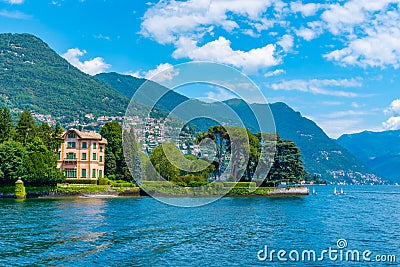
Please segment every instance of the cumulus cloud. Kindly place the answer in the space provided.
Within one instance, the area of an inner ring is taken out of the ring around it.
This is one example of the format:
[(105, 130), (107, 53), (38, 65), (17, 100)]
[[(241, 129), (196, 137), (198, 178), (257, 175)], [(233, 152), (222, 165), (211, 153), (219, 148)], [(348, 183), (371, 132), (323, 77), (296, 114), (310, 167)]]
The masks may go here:
[(174, 51), (173, 56), (175, 58), (188, 58), (192, 60), (206, 61), (210, 61), (227, 64), (243, 69), (246, 72), (254, 72), (261, 68), (266, 68), (277, 65), (280, 61), (276, 54), (276, 46), (271, 44), (265, 46), (260, 48), (255, 48), (248, 51), (234, 50), (231, 47), (231, 42), (223, 37), (219, 37), (217, 40), (209, 42), (202, 46), (198, 46), (196, 41), (181, 37), (177, 44), (178, 48)]
[(229, 14), (235, 14), (247, 18), (249, 24), (257, 23), (262, 25), (265, 20), (262, 15), (269, 7), (274, 7), (278, 13), (285, 4), (281, 1), (268, 0), (264, 1), (254, 0), (247, 0), (245, 5), (242, 0), (224, 0), (220, 1), (204, 0), (191, 0), (187, 1), (161, 1), (146, 11), (141, 27), (141, 33), (146, 36), (153, 38), (160, 43), (170, 43), (178, 39), (181, 35), (189, 36), (193, 34), (200, 34), (210, 27), (219, 27), (229, 32), (240, 27), (237, 23)]
[(400, 22), (399, 0), (382, 0), (378, 1), (358, 0), (352, 0), (343, 4), (339, 3), (333, 4), (323, 13), (321, 17), (325, 24), (325, 26), (332, 34), (340, 36), (344, 43), (344, 48), (334, 50), (324, 55), (326, 59), (337, 62), (343, 65), (357, 65), (363, 67), (382, 67), (391, 66), (396, 69), (400, 67), (400, 30), (398, 26)]
[(285, 70), (281, 69), (276, 69), (278, 70), (271, 71), (264, 74), (264, 77), (268, 77), (277, 76), (281, 74), (285, 74), (286, 72)]
[(277, 42), (277, 46), (278, 45), (282, 47), (283, 51), (288, 52), (292, 50), (294, 44), (294, 40), (293, 36), (286, 34), (287, 35), (283, 35), (281, 39)]
[(318, 80), (320, 79), (302, 80), (299, 79), (295, 80), (284, 81), (279, 83), (266, 84), (266, 86), (274, 90), (283, 90), (290, 91), (294, 90), (298, 91), (324, 95), (343, 97), (357, 97), (361, 95), (356, 93), (340, 90), (334, 90), (330, 88), (335, 87), (345, 87), (349, 88), (360, 87), (362, 86), (362, 82), (357, 79), (340, 79), (336, 80), (334, 79), (330, 79)]
[(393, 101), (392, 102), (388, 108), (386, 109), (385, 110), (385, 114), (390, 114), (398, 116), (400, 116), (400, 99), (397, 99)]
[[(286, 4), (280, 1), (266, 0), (268, 1), (247, 0), (245, 6), (241, 0), (221, 1), (204, 0), (198, 1), (191, 0), (187, 1), (161, 1), (147, 10), (143, 18), (140, 32), (143, 36), (151, 38), (161, 44), (173, 44), (176, 48), (173, 54), (173, 58), (187, 58), (193, 60), (207, 60), (234, 66), (248, 72), (253, 72), (263, 68), (274, 66), (281, 62), (281, 58), (277, 56), (276, 49), (278, 45), (285, 53), (293, 47), (293, 37), (289, 35), (282, 36), (277, 44), (268, 44), (262, 47), (257, 47), (244, 51), (233, 49), (230, 40), (223, 34), (241, 34), (253, 36), (258, 36), (260, 32), (272, 27), (276, 18), (269, 18), (264, 14), (269, 8), (280, 14)], [(204, 42), (205, 36), (206, 36), (215, 40)], [(213, 39), (218, 30), (219, 38)]]
[(400, 129), (400, 99), (395, 99), (397, 100), (392, 101), (391, 105), (386, 109), (384, 111), (385, 114), (388, 115), (392, 115), (387, 121), (382, 123), (382, 126), (387, 130), (396, 130)]
[(174, 68), (174, 66), (168, 63), (162, 63), (158, 65), (157, 65), (155, 69), (150, 70), (146, 71), (125, 72), (124, 74), (133, 76), (134, 77), (139, 78), (143, 78), (157, 82), (163, 82), (172, 80), (175, 76), (179, 75), (179, 70)]
[(306, 17), (315, 15), (316, 13), (323, 5), (314, 3), (303, 4), (301, 1), (296, 1), (298, 2), (292, 2), (290, 6), (291, 10), (296, 13), (298, 12), (302, 14), (302, 15)]
[(383, 126), (385, 130), (399, 130), (400, 128), (400, 116), (392, 116), (394, 117), (390, 117), (387, 121), (383, 123)]
[(86, 50), (81, 50), (77, 48), (73, 48), (71, 49), (70, 49), (64, 54), (61, 56), (64, 58), (71, 64), (79, 69), (84, 72), (90, 75), (95, 75), (103, 72), (111, 67), (111, 65), (106, 63), (103, 58), (99, 57), (93, 58), (95, 59), (88, 60), (81, 62), (80, 58), (87, 53)]

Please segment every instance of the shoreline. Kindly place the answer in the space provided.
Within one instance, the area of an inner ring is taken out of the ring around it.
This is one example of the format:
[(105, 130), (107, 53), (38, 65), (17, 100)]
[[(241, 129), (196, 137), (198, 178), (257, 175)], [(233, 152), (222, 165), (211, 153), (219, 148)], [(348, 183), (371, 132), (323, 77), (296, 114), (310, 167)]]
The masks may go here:
[[(142, 188), (136, 187), (125, 188), (121, 187), (70, 187), (68, 191), (63, 188), (34, 188), (26, 187), (27, 194), (25, 198), (46, 198), (50, 199), (57, 198), (104, 198), (127, 197), (142, 197), (146, 196), (169, 197), (173, 197), (182, 198), (187, 197), (191, 198), (214, 197), (290, 197), (306, 196), (309, 195), (309, 188), (307, 187), (268, 188), (258, 188), (254, 190), (251, 188), (230, 188), (220, 192), (216, 191), (208, 193), (204, 191), (196, 191), (196, 189), (187, 187), (181, 187), (187, 192), (165, 192), (162, 188), (154, 190), (149, 190), (149, 193)], [(16, 198), (15, 193), (9, 190), (13, 187), (8, 187), (8, 192), (0, 191), (0, 198)]]

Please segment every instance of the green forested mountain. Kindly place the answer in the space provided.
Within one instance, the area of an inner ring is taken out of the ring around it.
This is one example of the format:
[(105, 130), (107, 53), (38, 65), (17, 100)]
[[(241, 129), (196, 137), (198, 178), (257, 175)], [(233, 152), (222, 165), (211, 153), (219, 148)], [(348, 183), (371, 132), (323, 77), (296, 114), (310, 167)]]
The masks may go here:
[[(268, 106), (256, 104), (247, 105), (244, 101), (237, 99), (232, 99), (224, 102), (229, 106), (238, 114), (243, 121), (246, 127), (255, 132), (259, 131), (256, 120), (251, 109), (255, 110), (259, 114), (264, 114), (269, 107), (273, 113), (277, 132), (282, 138), (293, 141), (300, 147), (303, 157), (302, 157), (307, 171), (312, 174), (320, 174), (324, 180), (333, 181), (362, 182), (373, 182), (379, 180), (372, 170), (345, 149), (332, 140), (312, 121), (306, 118), (302, 117), (300, 113), (296, 112), (284, 103), (275, 103)], [(109, 84), (128, 97), (131, 97), (145, 80), (115, 73), (98, 74), (96, 78)], [(206, 115), (224, 122), (228, 122), (233, 120), (224, 111), (224, 106), (220, 103), (204, 103), (200, 101), (192, 101), (191, 108), (180, 118), (185, 120), (185, 115), (187, 118), (196, 113)], [(177, 105), (189, 99), (171, 90), (160, 102), (160, 108), (170, 111)], [(193, 123), (199, 130), (204, 132), (211, 126), (210, 121), (198, 120)], [(137, 98), (141, 102), (147, 104), (151, 104), (151, 91)], [(157, 94), (161, 92), (168, 92), (167, 88), (156, 84), (153, 90), (157, 90)]]
[(390, 180), (390, 181), (400, 183), (400, 130), (395, 131), (375, 132), (366, 131), (361, 133), (342, 135), (337, 141), (340, 145), (344, 147), (354, 154), (358, 158), (380, 175)]
[(83, 114), (92, 113), (96, 115), (115, 115), (124, 113), (129, 99), (110, 86), (97, 80), (74, 67), (61, 57), (39, 38), (28, 34), (0, 34), (0, 106), (5, 106), (11, 108), (25, 109), (58, 117), (65, 116), (65, 121), (71, 121), (82, 116)]

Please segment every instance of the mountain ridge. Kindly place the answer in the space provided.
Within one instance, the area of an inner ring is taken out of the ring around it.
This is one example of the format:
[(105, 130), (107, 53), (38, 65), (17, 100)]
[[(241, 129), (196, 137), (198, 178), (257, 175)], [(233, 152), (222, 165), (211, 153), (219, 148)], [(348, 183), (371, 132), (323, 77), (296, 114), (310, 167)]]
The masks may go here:
[(359, 133), (343, 135), (336, 140), (340, 145), (346, 148), (373, 170), (380, 175), (388, 179), (392, 182), (400, 183), (400, 130), (392, 130), (390, 131), (374, 132), (370, 131), (366, 131)]

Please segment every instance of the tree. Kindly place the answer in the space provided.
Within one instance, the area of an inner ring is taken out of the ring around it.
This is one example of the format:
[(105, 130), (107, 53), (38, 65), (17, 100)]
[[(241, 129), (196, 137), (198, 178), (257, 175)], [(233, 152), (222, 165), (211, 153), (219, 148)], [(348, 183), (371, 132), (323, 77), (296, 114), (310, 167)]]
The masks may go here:
[[(105, 150), (106, 155), (111, 152), (115, 158), (115, 165), (113, 161), (108, 164), (106, 159), (105, 172), (106, 176), (109, 176), (124, 180), (131, 181), (132, 179), (123, 154), (122, 141), (122, 128), (118, 122), (107, 122), (103, 127), (100, 133), (108, 142), (107, 146)], [(114, 166), (116, 167), (114, 171)]]
[(274, 162), (267, 178), (268, 181), (274, 183), (280, 182), (282, 181), (290, 183), (296, 183), (300, 181), (305, 174), (305, 171), (302, 163), (300, 150), (295, 144), (295, 143), (289, 140), (283, 140), (278, 136), (276, 147), (276, 153), (274, 158)]
[(36, 125), (31, 113), (26, 110), (24, 110), (20, 115), (17, 122), (16, 131), (16, 140), (20, 142), (24, 145), (28, 140), (33, 138), (35, 134)]
[(111, 179), (116, 173), (116, 158), (114, 154), (111, 150), (112, 149), (108, 150), (106, 148), (105, 159), (105, 176)]
[(0, 186), (13, 186), (18, 177), (23, 177), (26, 173), (25, 163), (27, 155), (26, 149), (19, 143), (14, 141), (7, 141), (0, 145)]
[(13, 127), (13, 121), (10, 113), (8, 109), (6, 108), (0, 108), (0, 143), (2, 143), (10, 139), (12, 133)]
[(150, 160), (156, 171), (166, 180), (170, 181), (174, 178), (178, 176), (180, 173), (180, 171), (175, 165), (171, 164), (171, 163), (165, 154), (164, 149), (168, 151), (169, 153), (173, 155), (177, 153), (181, 154), (180, 153), (180, 151), (176, 148), (174, 143), (163, 143), (163, 144), (155, 148), (150, 156)]
[(62, 142), (61, 137), (64, 131), (62, 127), (61, 127), (57, 124), (54, 128), (54, 129), (46, 123), (42, 123), (41, 125), (37, 127), (36, 132), (36, 136), (40, 137), (44, 144), (47, 148), (50, 151), (54, 154), (57, 153), (58, 149), (60, 148), (61, 142)]
[(55, 185), (60, 182), (64, 180), (60, 172), (57, 168), (56, 158), (54, 156), (53, 152), (48, 149), (40, 137), (34, 137), (26, 146), (27, 156), (29, 156), (25, 158), (24, 164), (28, 174), (24, 176), (27, 185), (34, 186), (42, 186)]
[(208, 132), (202, 134), (197, 138), (196, 143), (199, 143), (205, 139), (209, 138), (210, 139), (215, 142), (216, 146), (216, 155), (217, 161), (215, 165), (216, 165), (217, 176), (219, 180), (221, 178), (223, 163), (227, 152), (229, 151), (230, 147), (230, 139), (227, 130), (222, 126), (214, 126), (210, 128), (209, 128)]

